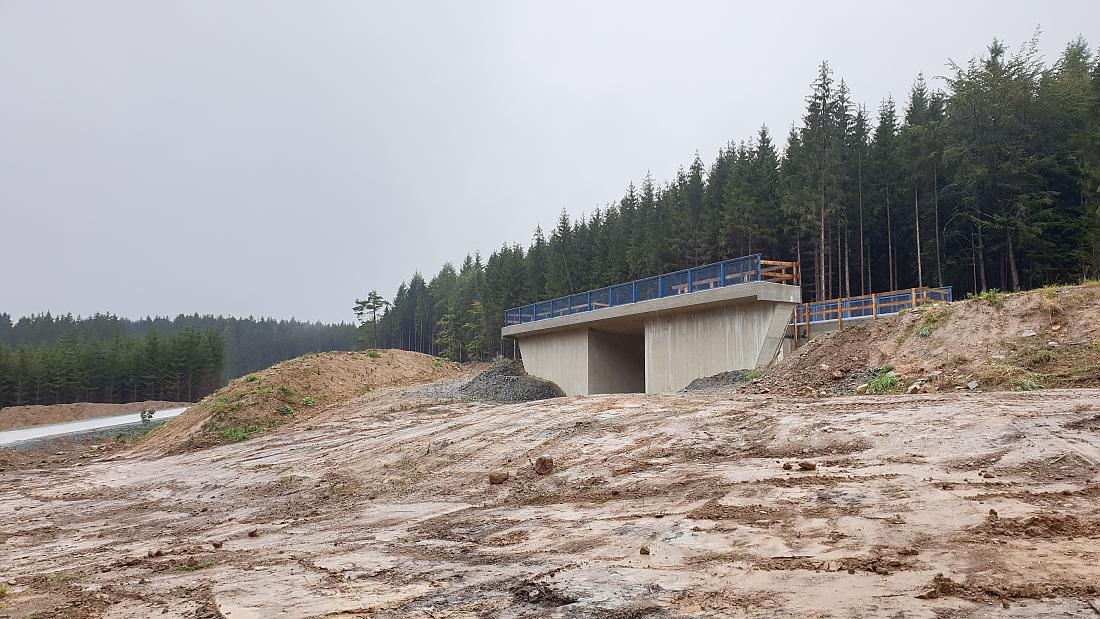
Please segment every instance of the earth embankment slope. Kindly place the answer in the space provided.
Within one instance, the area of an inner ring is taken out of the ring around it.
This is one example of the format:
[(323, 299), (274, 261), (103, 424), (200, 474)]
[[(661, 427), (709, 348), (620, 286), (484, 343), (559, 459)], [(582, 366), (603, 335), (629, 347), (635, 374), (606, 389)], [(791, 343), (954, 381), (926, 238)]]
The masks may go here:
[(939, 391), (965, 387), (974, 380), (982, 390), (1001, 390), (1100, 386), (1100, 285), (1053, 287), (1013, 294), (993, 294), (943, 305), (931, 305), (898, 315), (855, 324), (838, 333), (825, 334), (809, 340), (787, 359), (769, 369), (749, 391), (769, 391), (802, 395), (810, 391), (832, 391), (850, 375), (890, 364), (901, 377), (903, 390), (912, 379), (925, 381), (924, 391)]
[(234, 380), (227, 386), (208, 396), (175, 419), (155, 431), (137, 449), (143, 453), (160, 453), (199, 448), (240, 441), (273, 431), (284, 431), (316, 417), (332, 408), (372, 392), (454, 377), (470, 371), (455, 364), (421, 353), (389, 349), (369, 352), (334, 352), (310, 354), (280, 363), (267, 369)]

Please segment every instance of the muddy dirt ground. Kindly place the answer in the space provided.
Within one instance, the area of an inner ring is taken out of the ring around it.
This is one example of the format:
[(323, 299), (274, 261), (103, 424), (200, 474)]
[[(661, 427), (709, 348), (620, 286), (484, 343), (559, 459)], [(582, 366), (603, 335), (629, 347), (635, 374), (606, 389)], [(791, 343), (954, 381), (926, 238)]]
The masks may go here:
[[(281, 617), (1042, 617), (1095, 616), (1100, 589), (1100, 389), (806, 399), (752, 395), (613, 395), (566, 398), (516, 405), (445, 401), (392, 387), (324, 411), (298, 427), (239, 443), (165, 456), (117, 453), (44, 466), (36, 459), (6, 465), (0, 482), (0, 616), (224, 618)], [(553, 471), (539, 476), (530, 463), (542, 453), (553, 456)], [(504, 483), (489, 484), (490, 472), (508, 472)]]

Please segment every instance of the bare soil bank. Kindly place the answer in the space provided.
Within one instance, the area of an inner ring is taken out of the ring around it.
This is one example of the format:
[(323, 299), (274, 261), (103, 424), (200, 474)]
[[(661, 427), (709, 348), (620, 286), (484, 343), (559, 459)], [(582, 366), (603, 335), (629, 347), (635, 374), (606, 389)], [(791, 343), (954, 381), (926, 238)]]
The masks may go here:
[(815, 337), (742, 391), (780, 393), (796, 395), (833, 395), (852, 392), (861, 380), (850, 380), (853, 376), (864, 378), (865, 370), (890, 364), (901, 376), (900, 390), (904, 390), (914, 381), (923, 379), (922, 392), (965, 389), (971, 381), (977, 381), (980, 390), (1005, 390), (1043, 388), (1100, 387), (1100, 284), (1083, 286), (1067, 286), (924, 307), (916, 311), (846, 327), (844, 331)]
[[(0, 614), (69, 617), (617, 617), (978, 617), (1088, 616), (1100, 582), (1100, 391), (1087, 389), (1032, 392), (962, 393), (810, 399), (756, 395), (604, 395), (506, 405), (422, 399), (389, 387), (319, 411), (310, 418), (244, 442), (160, 457), (112, 455), (57, 469), (33, 463), (0, 473), (0, 582), (10, 583)], [(555, 465), (547, 475), (536, 474), (530, 460), (549, 453)], [(490, 472), (509, 473), (504, 483), (490, 484)]]
[(287, 430), (316, 417), (332, 407), (376, 391), (428, 382), (461, 375), (470, 369), (422, 353), (387, 349), (368, 352), (330, 352), (307, 355), (283, 362), (265, 370), (233, 380), (230, 384), (205, 398), (172, 422), (156, 430), (141, 446), (146, 452), (173, 452), (241, 441), (277, 430)]
[(31, 426), (59, 423), (138, 412), (150, 409), (165, 409), (192, 406), (188, 403), (157, 401), (145, 401), (124, 404), (90, 403), (75, 403), (50, 405), (17, 406), (0, 408), (0, 431), (9, 430)]

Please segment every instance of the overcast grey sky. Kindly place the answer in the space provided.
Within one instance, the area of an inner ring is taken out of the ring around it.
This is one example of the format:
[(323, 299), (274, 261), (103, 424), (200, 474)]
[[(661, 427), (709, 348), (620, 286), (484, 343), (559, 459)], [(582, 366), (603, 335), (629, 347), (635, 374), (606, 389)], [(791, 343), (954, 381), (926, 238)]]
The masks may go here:
[(353, 299), (375, 288), (388, 297), (415, 269), (432, 276), (443, 262), (529, 238), (536, 223), (550, 228), (563, 207), (575, 215), (619, 198), (627, 184), (649, 171), (666, 180), (698, 150), (708, 164), (726, 141), (749, 137), (765, 122), (780, 141), (798, 117), (820, 60), (827, 59), (859, 101), (874, 110), (885, 95), (903, 100), (916, 74), (943, 75), (948, 58), (964, 62), (998, 36), (1015, 48), (1041, 26), (1048, 61), (1078, 33), (1100, 45), (1100, 2), (662, 2), (475, 2), (85, 1), (0, 0), (0, 312), (110, 312), (131, 316), (197, 312), (350, 321)]

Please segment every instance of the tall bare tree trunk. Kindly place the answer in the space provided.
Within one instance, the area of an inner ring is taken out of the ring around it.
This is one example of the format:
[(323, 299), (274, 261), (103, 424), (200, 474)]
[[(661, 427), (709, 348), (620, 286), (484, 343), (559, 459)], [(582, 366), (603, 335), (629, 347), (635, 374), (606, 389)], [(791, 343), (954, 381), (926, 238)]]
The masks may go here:
[(979, 210), (979, 221), (977, 227), (977, 248), (978, 270), (980, 289), (983, 292), (987, 290), (987, 282), (985, 266), (984, 251), (984, 244), (982, 226), (980, 219), (981, 213)]
[(1009, 271), (1011, 286), (1013, 291), (1018, 291), (1020, 287), (1019, 277), (1014, 253), (1011, 230), (1006, 230), (1006, 234), (1008, 270)]
[(916, 248), (916, 257), (918, 277), (918, 287), (923, 287), (923, 278), (920, 235), (919, 197), (918, 188), (914, 187), (915, 224)]
[(819, 239), (817, 257), (817, 269), (818, 276), (815, 283), (816, 293), (816, 300), (820, 301), (825, 299), (825, 251), (826, 247), (825, 234), (824, 192), (823, 185), (821, 197), (822, 201), (820, 209), (819, 224)]
[(934, 214), (935, 236), (936, 265), (937, 275), (937, 286), (942, 287), (943, 285), (940, 238), (941, 231), (939, 222), (938, 199), (938, 171), (936, 162), (934, 160), (934, 172), (933, 176), (934, 194)]
[(857, 178), (858, 198), (859, 220), (859, 242), (860, 256), (859, 260), (860, 280), (860, 294), (863, 295), (867, 294), (867, 290), (865, 276), (865, 264), (864, 260), (865, 254), (864, 238), (863, 215), (862, 188), (861, 159), (862, 146), (857, 152)]
[(888, 252), (888, 280), (889, 290), (896, 290), (896, 275), (894, 267), (894, 252), (892, 242), (892, 234), (891, 211), (890, 206), (889, 193), (887, 193), (886, 198), (887, 230)]

